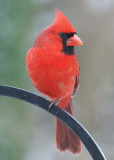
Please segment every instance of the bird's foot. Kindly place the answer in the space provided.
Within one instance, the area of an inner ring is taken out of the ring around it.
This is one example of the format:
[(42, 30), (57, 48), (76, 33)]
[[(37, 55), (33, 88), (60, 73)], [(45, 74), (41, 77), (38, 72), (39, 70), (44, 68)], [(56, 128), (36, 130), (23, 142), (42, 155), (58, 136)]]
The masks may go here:
[(60, 97), (54, 101), (50, 101), (50, 104), (48, 110), (49, 112), (53, 105), (56, 105), (57, 106), (60, 100)]

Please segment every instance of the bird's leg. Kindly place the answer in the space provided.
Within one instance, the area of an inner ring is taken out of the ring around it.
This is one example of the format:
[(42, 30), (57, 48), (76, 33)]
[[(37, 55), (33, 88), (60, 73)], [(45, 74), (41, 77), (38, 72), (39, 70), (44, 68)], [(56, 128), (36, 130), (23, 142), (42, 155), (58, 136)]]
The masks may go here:
[(54, 101), (50, 101), (50, 104), (48, 110), (49, 112), (51, 108), (52, 108), (53, 104), (57, 106), (61, 98), (60, 97)]

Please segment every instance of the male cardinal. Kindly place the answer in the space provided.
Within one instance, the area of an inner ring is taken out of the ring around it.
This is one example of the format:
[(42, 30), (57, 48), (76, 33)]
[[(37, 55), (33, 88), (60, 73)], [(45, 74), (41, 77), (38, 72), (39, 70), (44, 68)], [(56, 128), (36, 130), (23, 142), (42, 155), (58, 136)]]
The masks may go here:
[[(51, 102), (55, 103), (58, 102), (58, 106), (63, 109), (70, 113), (70, 114), (74, 116), (71, 96), (75, 94), (80, 84), (80, 68), (78, 62), (77, 57), (74, 50), (74, 46), (77, 46), (82, 45), (82, 42), (79, 37), (78, 37), (75, 29), (67, 18), (61, 11), (57, 10), (56, 9), (55, 15), (56, 15), (53, 23), (49, 26), (40, 32), (40, 33), (35, 40), (32, 48), (28, 51), (26, 59), (27, 66), (28, 72), (33, 84), (36, 88), (38, 91), (47, 96), (50, 98)], [(62, 152), (63, 152), (68, 149), (69, 150), (73, 153), (80, 153), (81, 149), (81, 143), (79, 139), (68, 127), (63, 124), (60, 120), (56, 119), (55, 139), (56, 143), (56, 147)]]

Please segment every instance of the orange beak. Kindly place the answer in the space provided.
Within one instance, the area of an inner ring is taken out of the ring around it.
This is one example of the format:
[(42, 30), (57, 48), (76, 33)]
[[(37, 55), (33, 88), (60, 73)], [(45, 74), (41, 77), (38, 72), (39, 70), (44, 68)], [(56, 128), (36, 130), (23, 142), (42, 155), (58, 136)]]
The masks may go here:
[(79, 37), (75, 34), (73, 35), (75, 36), (73, 36), (66, 41), (66, 46), (78, 46), (83, 45), (83, 44)]

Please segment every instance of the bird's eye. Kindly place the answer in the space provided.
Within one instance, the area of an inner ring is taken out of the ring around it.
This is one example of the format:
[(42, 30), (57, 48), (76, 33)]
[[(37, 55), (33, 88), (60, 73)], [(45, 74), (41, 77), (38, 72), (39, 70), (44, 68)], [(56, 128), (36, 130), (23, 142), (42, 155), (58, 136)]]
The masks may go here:
[(67, 38), (66, 37), (66, 33), (62, 32), (58, 35), (63, 39)]

